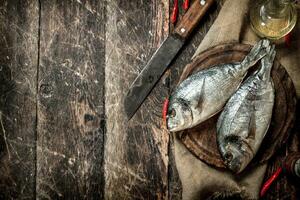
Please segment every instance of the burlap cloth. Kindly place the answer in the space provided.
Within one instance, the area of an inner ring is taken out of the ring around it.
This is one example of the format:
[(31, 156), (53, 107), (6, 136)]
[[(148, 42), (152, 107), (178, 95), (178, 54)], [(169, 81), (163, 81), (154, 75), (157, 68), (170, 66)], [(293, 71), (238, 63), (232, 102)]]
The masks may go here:
[[(238, 175), (232, 175), (229, 171), (213, 168), (197, 158), (192, 154), (186, 148), (174, 134), (174, 143), (175, 159), (176, 165), (182, 185), (182, 197), (184, 200), (189, 199), (205, 199), (215, 192), (234, 193), (241, 193), (244, 199), (258, 199), (260, 189), (267, 167), (267, 163), (258, 166), (250, 170)], [(248, 11), (251, 4), (248, 0), (226, 0), (217, 18), (204, 39), (196, 51), (193, 57), (210, 47), (223, 43), (238, 42), (249, 44), (255, 44), (259, 39), (250, 28)], [(277, 54), (277, 58), (286, 69), (293, 81), (295, 86), (298, 99), (300, 94), (300, 83), (299, 79), (300, 71), (300, 42), (299, 37), (300, 27), (298, 22), (295, 28), (289, 49), (283, 44), (276, 45)]]

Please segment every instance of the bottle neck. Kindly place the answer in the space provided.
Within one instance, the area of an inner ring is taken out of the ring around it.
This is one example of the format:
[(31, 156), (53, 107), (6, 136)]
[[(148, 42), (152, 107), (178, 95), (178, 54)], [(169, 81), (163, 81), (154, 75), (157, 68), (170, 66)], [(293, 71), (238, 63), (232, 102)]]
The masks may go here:
[(268, 2), (266, 4), (266, 11), (271, 15), (278, 16), (282, 14), (286, 11), (287, 8), (290, 3), (290, 0), (268, 0)]

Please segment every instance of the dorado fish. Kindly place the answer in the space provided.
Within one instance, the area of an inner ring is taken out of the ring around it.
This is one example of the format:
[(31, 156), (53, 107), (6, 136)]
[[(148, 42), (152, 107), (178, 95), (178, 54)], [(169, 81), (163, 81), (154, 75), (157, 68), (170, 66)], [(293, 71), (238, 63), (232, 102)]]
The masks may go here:
[(261, 61), (261, 68), (248, 77), (242, 85), (230, 99), (226, 104), (217, 122), (217, 141), (219, 150), (224, 161), (228, 168), (237, 173), (241, 172), (249, 163), (256, 154), (267, 131), (271, 121), (273, 105), (274, 105), (275, 92), (271, 76), (271, 71), (276, 52), (275, 51), (273, 46), (270, 51)]
[(237, 90), (243, 79), (248, 69), (256, 63), (260, 59), (266, 55), (266, 53), (270, 48), (270, 42), (267, 40), (261, 40), (254, 46), (242, 62), (238, 63), (223, 64), (214, 66), (210, 68), (198, 72), (190, 76), (181, 83), (174, 91), (171, 95), (166, 118), (167, 122), (167, 126), (170, 131), (178, 131), (193, 127), (206, 120), (220, 111), (233, 93)]

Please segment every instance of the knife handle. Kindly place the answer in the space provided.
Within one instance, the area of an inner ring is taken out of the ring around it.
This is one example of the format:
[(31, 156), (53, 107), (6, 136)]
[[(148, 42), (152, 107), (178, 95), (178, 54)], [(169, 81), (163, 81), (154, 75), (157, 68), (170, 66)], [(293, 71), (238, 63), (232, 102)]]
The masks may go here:
[(186, 40), (193, 30), (197, 25), (211, 5), (213, 4), (214, 0), (195, 0), (194, 2), (184, 16), (177, 26), (174, 31), (176, 35), (179, 35), (182, 39)]

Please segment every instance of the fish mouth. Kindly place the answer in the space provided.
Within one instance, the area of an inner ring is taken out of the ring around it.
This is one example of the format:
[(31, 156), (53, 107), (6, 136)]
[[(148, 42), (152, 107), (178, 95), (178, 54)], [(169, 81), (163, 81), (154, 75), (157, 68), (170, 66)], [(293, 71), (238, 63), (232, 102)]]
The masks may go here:
[(242, 170), (241, 166), (241, 162), (239, 161), (237, 160), (239, 159), (236, 159), (232, 161), (228, 164), (229, 169), (235, 173), (237, 174), (241, 172)]
[(248, 165), (251, 161), (253, 157), (253, 150), (250, 145), (246, 141), (242, 140), (240, 140), (241, 144), (241, 147), (239, 148), (235, 147), (227, 148), (229, 149), (224, 155), (224, 162), (227, 167), (232, 171), (237, 174), (243, 171)]
[(193, 123), (193, 118), (192, 111), (188, 105), (186, 104), (180, 104), (180, 102), (178, 103), (181, 107), (181, 109), (174, 109), (174, 108), (169, 111), (169, 113), (166, 117), (166, 125), (168, 130), (172, 132), (181, 131), (191, 127)]
[(239, 172), (241, 168), (241, 164), (242, 162), (240, 158), (242, 157), (240, 156), (234, 156), (234, 153), (230, 152), (226, 152), (224, 156), (224, 162), (226, 166), (228, 166), (229, 169), (235, 173), (239, 173)]
[(177, 127), (178, 129), (179, 124), (173, 121), (176, 121), (174, 120), (168, 115), (166, 117), (166, 126), (168, 130), (172, 132), (176, 131)]
[(172, 132), (176, 129), (176, 124), (173, 124), (169, 123), (168, 117), (167, 116), (166, 123), (167, 129)]
[(185, 126), (183, 127), (181, 126), (176, 124), (168, 123), (168, 118), (167, 120), (167, 129), (171, 132), (175, 132), (184, 130), (188, 128), (190, 128)]

